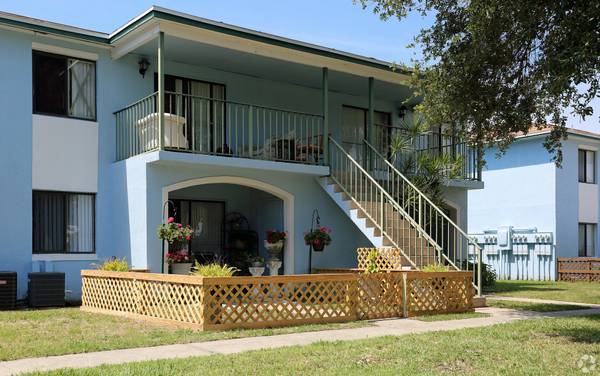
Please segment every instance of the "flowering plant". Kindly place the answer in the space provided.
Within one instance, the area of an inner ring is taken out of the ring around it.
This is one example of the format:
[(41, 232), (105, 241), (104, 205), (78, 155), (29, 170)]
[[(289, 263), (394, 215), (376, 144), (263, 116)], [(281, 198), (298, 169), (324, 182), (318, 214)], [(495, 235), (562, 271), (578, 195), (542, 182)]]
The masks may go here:
[(184, 226), (180, 223), (175, 223), (174, 217), (169, 217), (167, 223), (159, 226), (157, 230), (157, 235), (159, 239), (165, 240), (170, 244), (177, 242), (189, 241), (194, 233), (194, 230), (188, 225)]
[(277, 243), (286, 239), (287, 235), (287, 233), (283, 231), (272, 230), (268, 230), (266, 233), (266, 239), (267, 243), (274, 244), (272, 243)]
[(176, 263), (188, 263), (190, 262), (190, 258), (188, 253), (186, 252), (188, 251), (180, 251), (178, 252), (171, 252), (167, 253), (166, 257), (168, 262), (171, 264)]
[(305, 245), (312, 245), (314, 249), (318, 251), (323, 249), (326, 246), (330, 244), (332, 240), (330, 234), (332, 229), (325, 227), (319, 227), (304, 234)]

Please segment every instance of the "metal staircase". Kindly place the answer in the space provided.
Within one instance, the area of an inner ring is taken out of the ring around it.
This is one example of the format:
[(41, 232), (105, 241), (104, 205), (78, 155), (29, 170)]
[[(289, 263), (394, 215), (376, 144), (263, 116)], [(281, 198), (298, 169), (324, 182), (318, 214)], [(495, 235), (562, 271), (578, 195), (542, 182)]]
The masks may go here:
[(417, 269), (430, 264), (444, 264), (455, 270), (470, 271), (474, 273), (475, 286), (478, 296), (481, 292), (481, 248), (453, 221), (370, 144), (364, 140), (364, 151), (358, 156), (352, 156), (330, 136), (329, 141), (329, 151), (330, 175), (325, 182), (330, 195), (336, 192), (348, 208), (356, 210), (356, 217), (364, 220), (364, 228), (371, 229), (373, 237), (381, 239), (381, 245), (399, 249), (407, 262), (402, 264)]

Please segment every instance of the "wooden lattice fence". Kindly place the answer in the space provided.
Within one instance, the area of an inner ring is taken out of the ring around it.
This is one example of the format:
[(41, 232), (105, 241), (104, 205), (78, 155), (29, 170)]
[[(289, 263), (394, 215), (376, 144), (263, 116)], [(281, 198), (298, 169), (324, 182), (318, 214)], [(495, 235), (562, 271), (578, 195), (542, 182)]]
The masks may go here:
[(406, 273), (407, 297), (407, 312), (408, 316), (416, 316), (426, 314), (458, 312), (464, 312), (466, 307), (473, 307), (474, 288), (471, 282), (472, 272), (418, 272), (414, 271)]
[(600, 281), (600, 258), (594, 258), (579, 257), (575, 258), (558, 258), (558, 281), (569, 281), (573, 282), (580, 281), (584, 281), (591, 282)]
[(428, 273), (398, 271), (367, 274), (354, 271), (345, 273), (279, 276), (215, 278), (128, 272), (112, 272), (93, 270), (83, 270), (82, 310), (87, 311), (121, 315), (187, 326), (202, 330), (221, 330), (237, 328), (256, 328), (286, 326), (313, 323), (342, 322), (357, 320), (415, 316), (421, 314), (467, 311), (473, 310), (471, 276), (469, 272)]
[(373, 251), (377, 252), (377, 256), (374, 261), (379, 270), (382, 271), (401, 270), (403, 265), (409, 266), (410, 265), (399, 249), (395, 248), (357, 248), (357, 257), (358, 269), (367, 269), (370, 263), (368, 256)]

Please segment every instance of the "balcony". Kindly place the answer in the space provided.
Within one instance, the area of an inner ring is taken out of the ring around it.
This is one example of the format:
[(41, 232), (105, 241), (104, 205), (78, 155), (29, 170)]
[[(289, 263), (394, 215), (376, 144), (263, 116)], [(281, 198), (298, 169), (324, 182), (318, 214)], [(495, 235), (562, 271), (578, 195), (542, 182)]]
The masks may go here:
[[(172, 92), (165, 92), (163, 131), (161, 135), (158, 107), (158, 91), (148, 96), (116, 112), (117, 138), (117, 160), (122, 160), (144, 153), (161, 149), (179, 152), (316, 165), (326, 165), (326, 149), (324, 134), (324, 115), (315, 114)], [(456, 180), (481, 181), (481, 176), (476, 149), (464, 141), (436, 130), (407, 137), (407, 130), (401, 127), (382, 125), (375, 125), (373, 146), (383, 154), (403, 173), (409, 175), (416, 172), (415, 162), (424, 154), (437, 156), (444, 155), (457, 167), (448, 172), (447, 179)], [(394, 138), (402, 135), (411, 142), (410, 148), (392, 156), (390, 146)], [(347, 150), (353, 154), (363, 152), (359, 149)]]
[(317, 165), (324, 164), (324, 146), (323, 129), (324, 117), (320, 115), (300, 112), (185, 94), (169, 92), (165, 92), (164, 115), (164, 125), (161, 132), (158, 104), (158, 91), (115, 113), (117, 130), (117, 160), (122, 160), (143, 153), (161, 149), (180, 152)]
[[(454, 136), (446, 134), (439, 129), (434, 129), (412, 136), (405, 128), (385, 125), (375, 125), (373, 146), (387, 156), (397, 169), (405, 175), (417, 174), (417, 161), (425, 154), (432, 156), (446, 156), (446, 161), (453, 166), (446, 166), (445, 177), (451, 180), (458, 180), (481, 181), (481, 173), (477, 150), (464, 140)], [(391, 155), (390, 147), (395, 137), (400, 137), (408, 142), (403, 151), (399, 152), (394, 156)]]

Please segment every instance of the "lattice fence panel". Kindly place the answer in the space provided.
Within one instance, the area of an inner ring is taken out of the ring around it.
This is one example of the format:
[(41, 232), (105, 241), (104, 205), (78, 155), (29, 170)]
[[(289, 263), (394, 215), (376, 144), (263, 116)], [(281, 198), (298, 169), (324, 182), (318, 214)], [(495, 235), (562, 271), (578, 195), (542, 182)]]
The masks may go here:
[(359, 319), (374, 319), (398, 317), (403, 317), (403, 273), (391, 272), (391, 273), (358, 274), (358, 294), (357, 313)]
[(600, 281), (600, 258), (589, 258), (580, 257), (576, 258), (558, 258), (558, 280), (576, 282), (580, 281), (595, 282)]
[(147, 317), (151, 318), (201, 326), (203, 314), (201, 279), (190, 277), (155, 275), (147, 273), (122, 273), (98, 271), (82, 271), (82, 309), (105, 311)]
[(320, 275), (318, 276), (292, 276), (275, 278), (269, 277), (214, 279), (209, 278), (205, 279), (206, 299), (204, 315), (206, 328), (223, 329), (242, 327), (256, 327), (294, 325), (317, 322), (339, 322), (356, 320), (356, 278), (352, 275)]
[(407, 274), (407, 310), (408, 316), (413, 316), (422, 314), (437, 313), (462, 312), (468, 311), (473, 309), (473, 300), (474, 292), (472, 284), (472, 274), (469, 272), (456, 272), (434, 273), (415, 272)]
[(202, 286), (198, 285), (191, 285), (167, 282), (142, 281), (138, 281), (138, 286), (141, 304), (139, 314), (157, 318), (187, 323), (198, 324), (202, 324), (202, 306), (201, 302), (202, 290)]
[[(402, 255), (400, 250), (395, 248), (358, 248), (357, 253), (358, 269), (365, 269), (369, 266), (368, 256), (371, 251), (378, 251), (378, 256), (375, 262), (380, 271), (398, 270), (402, 270), (403, 260), (406, 260)], [(403, 264), (408, 265), (406, 261)]]
[(140, 298), (137, 290), (136, 281), (132, 279), (106, 278), (91, 278), (83, 277), (82, 282), (82, 305), (88, 307), (104, 310), (116, 311), (126, 313), (137, 313), (140, 302)]

